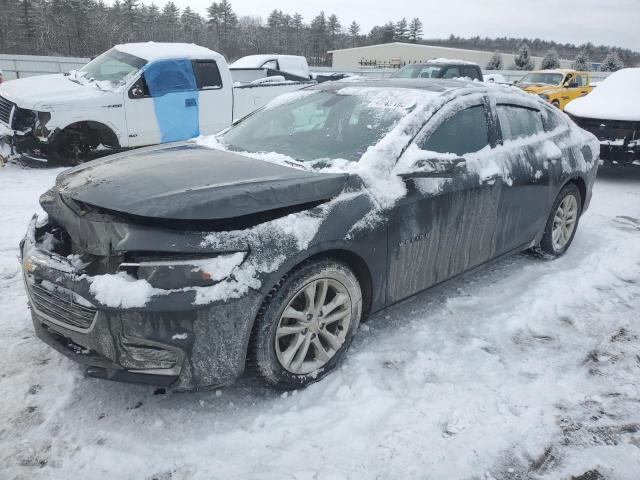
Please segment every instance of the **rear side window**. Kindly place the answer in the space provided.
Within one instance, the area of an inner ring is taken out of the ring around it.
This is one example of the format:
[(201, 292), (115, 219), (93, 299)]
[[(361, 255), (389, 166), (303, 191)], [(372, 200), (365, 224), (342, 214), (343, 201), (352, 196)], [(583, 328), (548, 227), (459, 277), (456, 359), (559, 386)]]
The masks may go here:
[(489, 145), (489, 131), (486, 116), (483, 106), (479, 105), (460, 111), (445, 121), (426, 139), (418, 146), (423, 150), (441, 153), (450, 153), (462, 156), (466, 154), (478, 151)]
[(480, 80), (480, 77), (476, 68), (470, 67), (462, 67), (461, 69), (462, 75), (463, 77), (467, 77), (473, 80), (475, 79)]
[(497, 108), (498, 117), (500, 124), (503, 140), (510, 140), (527, 137), (542, 132), (543, 130), (542, 116), (537, 110), (511, 105), (498, 105)]
[(448, 68), (447, 68), (442, 78), (447, 79), (458, 78), (462, 76), (458, 67), (450, 67)]
[(218, 88), (222, 87), (222, 81), (218, 67), (215, 61), (211, 60), (199, 60), (194, 63), (194, 67), (198, 89), (205, 89)]

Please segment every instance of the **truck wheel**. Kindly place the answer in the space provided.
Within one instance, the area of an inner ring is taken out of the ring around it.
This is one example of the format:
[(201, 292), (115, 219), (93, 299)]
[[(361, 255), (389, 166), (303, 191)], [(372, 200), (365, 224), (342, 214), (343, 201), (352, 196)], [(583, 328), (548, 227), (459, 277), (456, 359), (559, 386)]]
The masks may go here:
[(567, 251), (571, 244), (575, 235), (581, 213), (581, 195), (579, 190), (575, 184), (567, 184), (558, 195), (552, 207), (538, 251), (547, 256), (554, 257), (558, 257), (562, 255)]
[(251, 361), (258, 374), (270, 384), (280, 389), (289, 390), (304, 387), (323, 378), (341, 362), (358, 327), (362, 310), (362, 296), (359, 282), (349, 267), (343, 263), (327, 258), (304, 263), (282, 279), (280, 283), (271, 291), (257, 316), (251, 343)]

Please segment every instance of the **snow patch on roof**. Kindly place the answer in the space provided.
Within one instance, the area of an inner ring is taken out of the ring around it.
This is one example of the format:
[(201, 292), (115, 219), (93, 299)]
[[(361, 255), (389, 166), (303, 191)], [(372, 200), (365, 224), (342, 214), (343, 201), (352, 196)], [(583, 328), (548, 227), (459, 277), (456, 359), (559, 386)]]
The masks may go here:
[(120, 44), (113, 47), (117, 50), (141, 58), (150, 62), (162, 59), (170, 59), (174, 58), (187, 59), (207, 59), (224, 60), (224, 57), (220, 54), (207, 48), (198, 45), (187, 43), (159, 43), (149, 42)]

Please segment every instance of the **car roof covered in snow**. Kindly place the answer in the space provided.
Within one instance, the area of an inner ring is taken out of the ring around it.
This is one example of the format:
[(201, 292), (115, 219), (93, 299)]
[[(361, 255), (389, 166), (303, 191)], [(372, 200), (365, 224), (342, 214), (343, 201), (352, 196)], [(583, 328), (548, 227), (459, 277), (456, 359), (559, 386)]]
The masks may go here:
[(125, 53), (141, 58), (150, 62), (161, 59), (204, 59), (225, 60), (222, 55), (212, 50), (198, 45), (186, 43), (168, 43), (145, 42), (141, 43), (130, 43), (117, 45), (113, 48), (119, 51)]
[(640, 91), (637, 87), (640, 83), (640, 68), (625, 68), (613, 73), (598, 85), (592, 92), (585, 96), (569, 102), (565, 108), (565, 112), (578, 117), (607, 120), (634, 121), (640, 121)]

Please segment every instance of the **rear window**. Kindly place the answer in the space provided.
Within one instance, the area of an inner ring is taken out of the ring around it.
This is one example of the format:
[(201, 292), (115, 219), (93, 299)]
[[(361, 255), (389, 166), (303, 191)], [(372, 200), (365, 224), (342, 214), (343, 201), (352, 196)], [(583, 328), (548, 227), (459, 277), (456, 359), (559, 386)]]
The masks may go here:
[(534, 135), (543, 131), (542, 117), (539, 111), (523, 107), (512, 105), (498, 105), (497, 109), (503, 140), (510, 140)]
[(194, 67), (198, 89), (203, 89), (218, 88), (222, 87), (222, 83), (220, 73), (216, 62), (212, 60), (200, 60), (195, 62)]

